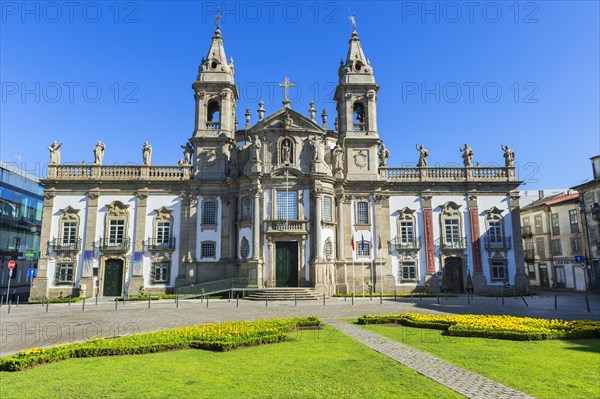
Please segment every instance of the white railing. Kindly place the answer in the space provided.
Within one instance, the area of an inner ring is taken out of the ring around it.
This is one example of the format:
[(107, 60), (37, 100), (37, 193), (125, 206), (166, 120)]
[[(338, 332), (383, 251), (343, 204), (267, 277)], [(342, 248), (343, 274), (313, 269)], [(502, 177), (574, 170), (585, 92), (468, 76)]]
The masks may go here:
[(191, 178), (191, 166), (156, 166), (134, 165), (49, 165), (47, 179), (52, 180), (156, 180), (160, 181), (186, 180)]
[(423, 168), (380, 168), (381, 176), (392, 181), (406, 182), (429, 181), (451, 182), (452, 181), (516, 181), (514, 168), (509, 167), (425, 167)]
[(289, 221), (281, 220), (267, 220), (268, 226), (269, 231), (306, 231), (306, 220), (287, 220)]

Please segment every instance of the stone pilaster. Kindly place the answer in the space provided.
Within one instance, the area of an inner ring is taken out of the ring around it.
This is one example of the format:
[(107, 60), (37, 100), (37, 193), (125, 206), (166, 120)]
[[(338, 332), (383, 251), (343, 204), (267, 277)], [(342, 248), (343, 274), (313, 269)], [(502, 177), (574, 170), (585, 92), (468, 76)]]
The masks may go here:
[(514, 282), (517, 294), (523, 294), (530, 291), (530, 280), (525, 270), (525, 266), (523, 252), (523, 242), (521, 230), (521, 225), (519, 199), (519, 192), (516, 190), (509, 193), (511, 219), (512, 230), (513, 250), (516, 272)]
[(425, 284), (429, 284), (430, 288), (433, 292), (439, 292), (440, 288), (438, 279), (436, 274), (434, 244), (435, 245), (433, 229), (433, 214), (431, 202), (431, 193), (427, 192), (421, 193), (423, 214), (424, 232), (426, 267), (426, 275), (424, 281)]
[(262, 214), (260, 204), (260, 189), (259, 188), (252, 190), (253, 202), (253, 209), (252, 232), (252, 260), (260, 260), (260, 228), (262, 221)]
[(345, 293), (348, 291), (347, 284), (347, 270), (345, 252), (347, 244), (347, 237), (344, 226), (345, 226), (344, 197), (343, 193), (336, 194), (337, 208), (337, 218), (336, 243), (337, 259), (336, 266), (337, 272), (335, 273), (336, 277), (335, 283), (336, 287), (335, 286), (336, 293)]
[[(146, 224), (148, 189), (138, 191), (135, 195), (137, 199), (135, 218), (135, 237), (134, 252), (144, 252), (144, 242), (146, 235)], [(144, 285), (143, 271), (143, 267), (142, 263), (136, 264), (135, 257), (131, 263), (133, 268), (131, 275), (131, 278), (129, 286), (129, 295), (139, 294), (139, 288)], [(152, 235), (150, 231), (148, 235)]]
[[(83, 295), (90, 295), (94, 296), (99, 293), (99, 287), (97, 287), (93, 277), (93, 263), (97, 261), (94, 256), (86, 261), (86, 251), (94, 251), (95, 249), (97, 239), (96, 235), (98, 208), (98, 199), (100, 195), (100, 190), (92, 190), (87, 193), (86, 216), (85, 226), (80, 226), (85, 228), (83, 246), (82, 248), (83, 252), (81, 257), (83, 269), (82, 276), (80, 280), (80, 293)], [(102, 271), (98, 269), (98, 275), (100, 279)], [(98, 267), (100, 267), (100, 261)]]
[(48, 276), (49, 247), (50, 235), (52, 223), (52, 217), (55, 194), (55, 190), (51, 188), (45, 191), (44, 196), (44, 203), (42, 217), (42, 227), (40, 237), (40, 257), (38, 261), (38, 276), (34, 279), (30, 294), (30, 298), (39, 298), (48, 296), (48, 278), (53, 276)]
[[(375, 259), (376, 290), (383, 290), (383, 292), (392, 292), (395, 288), (396, 280), (392, 272), (392, 268), (387, 249), (387, 243), (391, 240), (390, 233), (390, 218), (389, 195), (376, 194), (374, 197), (375, 203), (375, 207), (376, 235), (373, 239), (373, 247), (377, 256)], [(381, 249), (378, 248), (381, 240)]]
[[(472, 277), (473, 288), (475, 293), (478, 293), (487, 291), (487, 282), (483, 273), (482, 262), (479, 216), (477, 196), (475, 193), (468, 193), (468, 207), (470, 231), (472, 267), (473, 276)], [(471, 269), (466, 272), (470, 273)]]

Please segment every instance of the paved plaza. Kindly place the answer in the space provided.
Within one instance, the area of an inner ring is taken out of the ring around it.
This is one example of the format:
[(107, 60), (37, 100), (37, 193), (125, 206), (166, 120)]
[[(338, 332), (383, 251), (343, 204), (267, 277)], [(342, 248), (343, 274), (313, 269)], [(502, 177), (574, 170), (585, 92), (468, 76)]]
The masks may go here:
[(79, 341), (97, 337), (111, 337), (210, 322), (314, 315), (333, 327), (337, 333), (345, 333), (358, 341), (469, 398), (531, 398), (531, 396), (412, 348), (351, 324), (342, 319), (359, 317), (366, 314), (378, 314), (407, 312), (453, 314), (488, 314), (570, 319), (585, 319), (600, 320), (600, 295), (586, 295), (581, 294), (549, 292), (539, 296), (498, 298), (477, 296), (470, 300), (467, 296), (428, 298), (378, 298), (328, 298), (318, 301), (262, 302), (232, 299), (204, 300), (197, 299), (152, 301), (149, 309), (148, 302), (119, 302), (116, 307), (113, 299), (100, 298), (97, 303), (94, 299), (70, 304), (30, 305), (11, 306), (10, 315), (6, 305), (0, 309), (1, 323), (1, 357), (25, 349)]

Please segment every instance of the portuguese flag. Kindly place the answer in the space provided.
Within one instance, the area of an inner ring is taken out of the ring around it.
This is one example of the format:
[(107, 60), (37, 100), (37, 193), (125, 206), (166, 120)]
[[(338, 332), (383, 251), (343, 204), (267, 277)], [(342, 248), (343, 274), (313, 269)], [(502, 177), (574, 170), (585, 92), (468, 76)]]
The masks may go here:
[(353, 235), (352, 234), (351, 246), (353, 252), (355, 249), (355, 245)]

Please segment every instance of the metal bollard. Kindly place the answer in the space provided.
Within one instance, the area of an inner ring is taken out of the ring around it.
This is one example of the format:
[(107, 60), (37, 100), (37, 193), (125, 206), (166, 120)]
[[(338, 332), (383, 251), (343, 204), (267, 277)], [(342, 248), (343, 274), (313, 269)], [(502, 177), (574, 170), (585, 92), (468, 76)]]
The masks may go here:
[(587, 295), (586, 294), (585, 298), (587, 309), (588, 314), (590, 311), (591, 313), (589, 302)]
[(175, 297), (176, 308), (178, 309), (179, 305), (179, 300), (177, 294)]
[(49, 307), (49, 298), (47, 298), (46, 301), (46, 306), (45, 311), (47, 314)]
[[(413, 294), (411, 291), (410, 296), (410, 302), (412, 305), (413, 301)], [(395, 299), (396, 301), (396, 298)]]
[(85, 311), (85, 298), (83, 298), (82, 303), (82, 311)]
[(352, 294), (352, 305), (354, 305), (354, 291)]
[(382, 305), (383, 301), (383, 296), (381, 291), (380, 293), (380, 305)]
[(206, 306), (208, 309), (209, 305), (209, 296), (206, 296)]
[(148, 295), (148, 309), (150, 309), (151, 305), (151, 298), (149, 293)]
[(266, 297), (265, 297), (266, 299), (265, 306), (268, 307), (268, 291), (266, 291)]
[(117, 310), (118, 302), (117, 298), (115, 298), (115, 310)]
[(232, 302), (231, 301), (232, 292), (230, 290), (228, 293), (228, 303)]
[(467, 294), (468, 303), (470, 306), (471, 302), (471, 299), (469, 294)]
[(239, 292), (236, 297), (236, 307), (239, 307)]
[(19, 304), (20, 297), (18, 294), (17, 296), (16, 305), (18, 308)]
[(294, 306), (297, 307), (297, 294), (294, 294)]
[(557, 309), (557, 295), (555, 295), (554, 300), (554, 305), (556, 311)]
[(324, 292), (323, 295), (323, 306), (326, 306), (326, 297)]
[(521, 296), (521, 298), (525, 304), (527, 308), (528, 306), (529, 308), (528, 304), (524, 298), (524, 296)]
[(437, 302), (439, 305), (440, 303), (439, 293), (436, 294)]
[(95, 306), (99, 305), (98, 304), (98, 294), (96, 294), (95, 297)]
[(504, 303), (504, 299), (503, 295), (501, 295), (502, 305), (506, 304)]
[(370, 291), (370, 300), (373, 301), (373, 292), (371, 288)]
[(8, 313), (9, 315), (11, 311), (11, 307), (12, 301), (9, 301), (8, 304)]
[[(394, 293), (394, 302), (398, 301), (397, 300), (397, 292), (395, 288)], [(412, 302), (412, 292), (411, 294), (411, 304)]]
[(71, 297), (69, 297), (68, 300), (68, 307), (72, 306), (71, 305)]

